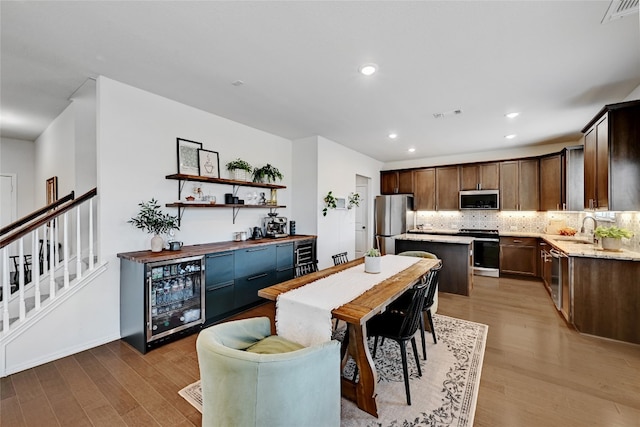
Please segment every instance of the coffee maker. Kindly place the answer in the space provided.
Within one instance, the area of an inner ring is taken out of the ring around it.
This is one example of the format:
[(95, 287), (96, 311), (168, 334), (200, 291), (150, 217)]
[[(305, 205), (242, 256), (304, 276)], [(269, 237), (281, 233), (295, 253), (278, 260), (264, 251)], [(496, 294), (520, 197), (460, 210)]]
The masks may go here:
[(277, 213), (271, 212), (273, 213), (269, 213), (267, 217), (263, 218), (263, 228), (265, 237), (273, 238), (277, 238), (288, 237), (287, 228), (287, 218), (283, 217), (278, 217)]

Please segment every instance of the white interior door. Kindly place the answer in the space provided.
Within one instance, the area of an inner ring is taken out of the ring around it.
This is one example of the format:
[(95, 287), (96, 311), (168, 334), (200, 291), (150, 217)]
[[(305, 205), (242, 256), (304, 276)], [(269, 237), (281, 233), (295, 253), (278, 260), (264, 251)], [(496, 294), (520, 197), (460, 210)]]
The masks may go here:
[(16, 220), (17, 202), (17, 197), (16, 174), (0, 174), (0, 227), (7, 225)]
[(369, 206), (368, 187), (368, 183), (360, 183), (364, 179), (368, 181), (368, 178), (358, 177), (357, 178), (356, 192), (360, 194), (360, 206), (356, 207), (355, 217), (355, 258), (363, 257), (369, 244), (367, 240), (369, 235), (368, 228)]

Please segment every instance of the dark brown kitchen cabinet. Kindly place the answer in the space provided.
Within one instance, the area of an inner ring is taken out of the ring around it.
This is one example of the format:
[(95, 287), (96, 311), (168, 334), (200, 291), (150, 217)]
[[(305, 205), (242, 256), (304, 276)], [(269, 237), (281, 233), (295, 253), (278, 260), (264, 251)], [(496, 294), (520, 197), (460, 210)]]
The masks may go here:
[(500, 163), (500, 210), (537, 211), (539, 208), (539, 163), (538, 159), (526, 159), (524, 160), (505, 161)]
[(640, 125), (640, 100), (621, 103), (606, 105), (587, 125), (582, 131), (584, 135), (584, 207), (588, 209), (603, 209), (621, 211), (635, 211), (640, 210), (640, 143)]
[(436, 207), (436, 177), (435, 168), (428, 168), (424, 169), (420, 169), (413, 172), (414, 176), (414, 209), (418, 211), (433, 211)]
[(485, 163), (465, 165), (460, 165), (460, 190), (472, 190), (499, 189), (500, 176), (499, 171), (499, 163), (495, 162), (490, 163)]
[(538, 247), (537, 238), (525, 237), (500, 237), (500, 274), (511, 274), (534, 277), (538, 275)]
[(446, 167), (438, 167), (435, 169), (436, 173), (436, 210), (459, 210), (459, 170), (458, 166), (448, 166)]
[(380, 176), (381, 190), (381, 194), (412, 194), (414, 190), (413, 177), (413, 171), (409, 170), (407, 171), (382, 171)]
[(563, 210), (562, 191), (563, 184), (562, 179), (563, 170), (562, 172), (562, 156), (559, 152), (558, 154), (546, 156), (540, 159), (540, 210), (544, 211), (559, 210)]

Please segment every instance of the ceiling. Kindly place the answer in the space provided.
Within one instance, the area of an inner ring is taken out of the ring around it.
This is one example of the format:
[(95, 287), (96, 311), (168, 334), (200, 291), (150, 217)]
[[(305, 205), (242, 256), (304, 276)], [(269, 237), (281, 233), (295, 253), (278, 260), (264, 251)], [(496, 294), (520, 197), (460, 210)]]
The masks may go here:
[[(606, 104), (622, 101), (640, 84), (640, 21), (637, 13), (611, 22), (601, 23), (610, 3), (606, 1), (317, 1), (284, 2), (214, 1), (1, 1), (0, 6), (1, 29), (0, 108), (3, 137), (34, 140), (67, 105), (72, 94), (88, 79), (101, 75), (291, 140), (319, 135), (385, 162), (578, 140), (581, 128)], [(369, 78), (358, 73), (360, 64), (377, 63), (379, 71)], [(510, 120), (503, 115), (516, 110), (522, 115)], [(395, 142), (387, 137), (390, 132), (399, 134)], [(506, 141), (507, 134), (518, 135)]]

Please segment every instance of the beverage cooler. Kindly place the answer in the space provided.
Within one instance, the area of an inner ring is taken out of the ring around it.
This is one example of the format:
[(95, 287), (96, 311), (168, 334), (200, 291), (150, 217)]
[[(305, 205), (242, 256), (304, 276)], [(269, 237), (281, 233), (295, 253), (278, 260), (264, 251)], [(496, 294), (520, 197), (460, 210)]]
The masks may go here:
[(204, 256), (195, 256), (177, 259), (140, 264), (124, 260), (121, 263), (121, 332), (122, 338), (143, 353), (173, 338), (191, 333), (200, 329), (205, 320), (205, 305), (203, 288), (204, 280)]

